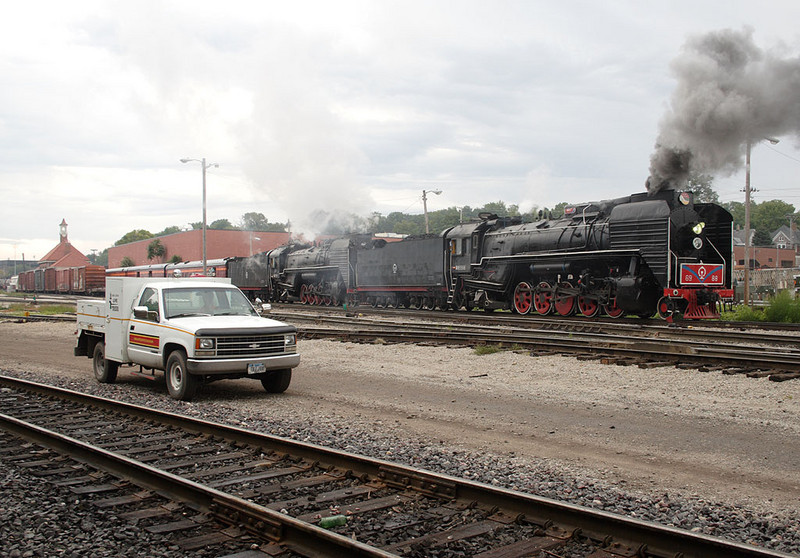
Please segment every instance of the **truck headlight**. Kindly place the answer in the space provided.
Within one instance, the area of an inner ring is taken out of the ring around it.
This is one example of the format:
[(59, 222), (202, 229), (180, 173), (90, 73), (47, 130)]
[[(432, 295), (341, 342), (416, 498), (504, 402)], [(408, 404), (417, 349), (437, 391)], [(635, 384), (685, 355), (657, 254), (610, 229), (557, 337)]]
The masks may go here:
[(201, 350), (211, 350), (215, 349), (215, 339), (211, 338), (196, 338), (196, 344), (195, 348)]
[(296, 334), (286, 334), (284, 337), (284, 343), (285, 347), (293, 346), (296, 345)]

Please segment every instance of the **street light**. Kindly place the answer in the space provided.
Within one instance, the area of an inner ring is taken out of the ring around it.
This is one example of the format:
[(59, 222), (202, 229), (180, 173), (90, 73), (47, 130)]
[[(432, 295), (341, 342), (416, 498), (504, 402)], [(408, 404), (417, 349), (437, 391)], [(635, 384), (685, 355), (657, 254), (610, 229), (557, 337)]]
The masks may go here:
[(202, 169), (202, 249), (203, 271), (203, 275), (207, 276), (207, 262), (206, 239), (206, 232), (207, 228), (206, 219), (206, 170), (211, 167), (219, 167), (218, 163), (211, 163), (207, 164), (205, 158), (199, 159), (182, 158), (179, 162), (186, 163), (193, 161), (200, 162)]
[(427, 194), (430, 193), (437, 195), (439, 195), (443, 192), (440, 190), (422, 190), (422, 197), (424, 210), (425, 226), (426, 234), (429, 234), (429, 224), (427, 208)]
[[(744, 303), (749, 306), (750, 304), (750, 203), (752, 190), (750, 185), (751, 149), (752, 141), (748, 140), (746, 146), (745, 205), (745, 223), (744, 278)], [(780, 142), (779, 140), (771, 138), (762, 138), (774, 145)]]

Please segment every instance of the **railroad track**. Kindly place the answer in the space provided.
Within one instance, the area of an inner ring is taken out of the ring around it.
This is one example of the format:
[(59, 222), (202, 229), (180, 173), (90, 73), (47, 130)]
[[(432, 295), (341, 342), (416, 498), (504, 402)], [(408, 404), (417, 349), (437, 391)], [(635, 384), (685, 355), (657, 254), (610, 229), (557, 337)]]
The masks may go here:
[[(774, 333), (765, 333), (740, 326), (719, 328), (689, 325), (680, 326), (615, 320), (599, 322), (586, 320), (507, 317), (500, 319), (479, 314), (430, 312), (391, 311), (375, 312), (345, 312), (340, 309), (314, 309), (293, 305), (282, 305), (269, 314), (273, 317), (298, 325), (300, 336), (307, 338), (338, 338), (346, 341), (365, 342), (415, 343), (470, 346), (490, 344), (533, 351), (537, 354), (570, 354), (583, 359), (599, 359), (606, 363), (652, 367), (672, 365), (704, 371), (720, 371), (726, 374), (744, 374), (754, 378), (767, 377), (774, 382), (800, 378), (800, 330), (780, 328)], [(5, 317), (0, 314), (0, 319), (19, 321), (73, 321), (74, 316), (31, 315), (24, 317)]]
[(610, 323), (530, 321), (463, 321), (459, 313), (431, 321), (430, 316), (415, 318), (406, 311), (400, 324), (394, 316), (367, 313), (321, 312), (282, 308), (273, 311), (272, 315), (298, 325), (301, 335), (308, 337), (330, 337), (360, 342), (418, 343), (473, 346), (481, 344), (492, 344), (533, 351), (538, 354), (555, 353), (577, 355), (581, 358), (594, 358), (620, 364), (638, 364), (645, 367), (675, 365), (705, 370), (716, 369), (730, 374), (737, 373), (779, 381), (800, 378), (800, 335), (787, 332), (773, 333), (722, 330), (633, 323)]
[[(254, 556), (475, 556), (483, 558), (508, 558), (528, 556), (583, 556), (587, 558), (653, 557), (764, 558), (790, 555), (650, 523), (335, 450), (0, 376), (1, 427), (15, 436), (0, 435), (0, 460), (10, 459), (90, 499), (98, 506), (114, 509), (116, 515), (144, 522), (150, 532), (163, 534), (186, 550), (217, 544), (226, 554), (247, 547)], [(29, 441), (49, 449), (34, 449)]]

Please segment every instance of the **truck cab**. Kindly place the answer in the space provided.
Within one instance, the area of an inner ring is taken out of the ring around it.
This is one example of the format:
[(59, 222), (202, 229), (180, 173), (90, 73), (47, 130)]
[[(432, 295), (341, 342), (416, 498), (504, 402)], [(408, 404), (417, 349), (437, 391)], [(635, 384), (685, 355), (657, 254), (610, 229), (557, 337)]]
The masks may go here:
[(106, 300), (78, 302), (78, 340), (74, 355), (91, 357), (95, 376), (100, 382), (109, 383), (114, 382), (120, 365), (138, 365), (144, 370), (164, 370), (169, 396), (181, 400), (190, 400), (200, 384), (218, 379), (247, 377), (260, 380), (267, 392), (280, 393), (287, 389), (291, 380), (291, 369), (299, 364), (296, 341), (296, 327), (261, 317), (243, 293), (226, 278), (153, 279), (145, 278), (109, 277), (106, 281)]

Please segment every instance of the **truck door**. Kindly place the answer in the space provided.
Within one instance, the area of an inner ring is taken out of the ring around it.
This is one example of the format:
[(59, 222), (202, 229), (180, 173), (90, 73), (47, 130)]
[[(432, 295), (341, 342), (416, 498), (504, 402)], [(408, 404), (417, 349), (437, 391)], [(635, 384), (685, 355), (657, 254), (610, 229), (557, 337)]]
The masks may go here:
[(141, 296), (133, 305), (148, 307), (147, 318), (141, 319), (132, 317), (129, 323), (128, 338), (128, 356), (133, 362), (149, 367), (161, 367), (161, 340), (160, 335), (163, 329), (158, 323), (163, 319), (163, 314), (159, 291), (150, 287), (143, 289)]

